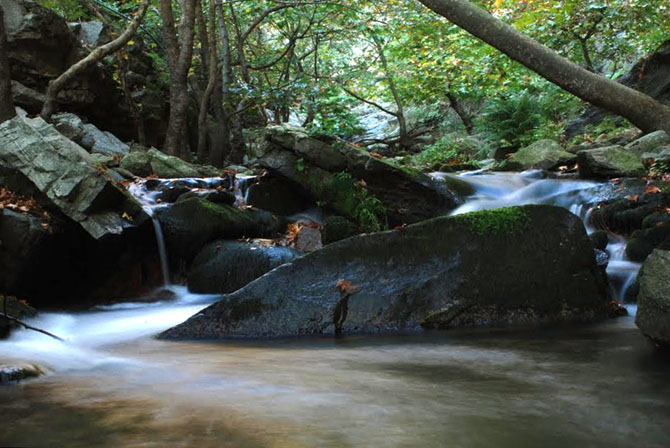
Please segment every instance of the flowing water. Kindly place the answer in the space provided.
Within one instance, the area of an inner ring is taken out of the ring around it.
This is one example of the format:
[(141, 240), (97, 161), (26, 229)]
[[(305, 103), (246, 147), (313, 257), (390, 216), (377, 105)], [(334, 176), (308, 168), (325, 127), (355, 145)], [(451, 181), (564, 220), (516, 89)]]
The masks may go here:
[[(0, 388), (0, 445), (55, 446), (347, 447), (352, 446), (425, 447), (669, 447), (668, 426), (670, 422), (670, 358), (653, 347), (635, 327), (631, 316), (592, 325), (520, 330), (468, 329), (387, 336), (360, 336), (241, 342), (164, 342), (150, 336), (181, 321), (217, 298), (189, 294), (184, 287), (171, 286), (178, 299), (157, 303), (125, 303), (78, 313), (45, 313), (30, 322), (64, 337), (63, 343), (34, 332), (16, 331), (9, 340), (0, 342), (0, 361), (41, 363), (50, 373), (40, 378)], [(519, 175), (476, 175), (467, 180), (475, 185), (475, 197), (455, 213), (507, 204), (541, 202), (581, 208), (584, 215), (593, 202), (597, 184), (551, 180), (560, 191), (553, 190), (534, 173)]]

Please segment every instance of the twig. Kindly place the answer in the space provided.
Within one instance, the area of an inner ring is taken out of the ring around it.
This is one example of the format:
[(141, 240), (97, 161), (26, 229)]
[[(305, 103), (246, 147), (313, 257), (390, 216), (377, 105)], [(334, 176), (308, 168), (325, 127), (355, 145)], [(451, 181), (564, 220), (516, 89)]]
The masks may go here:
[(62, 342), (65, 340), (45, 330), (29, 325), (22, 321), (14, 317), (9, 315), (5, 313), (3, 317), (10, 321), (14, 322), (22, 326), (27, 329), (39, 332)]

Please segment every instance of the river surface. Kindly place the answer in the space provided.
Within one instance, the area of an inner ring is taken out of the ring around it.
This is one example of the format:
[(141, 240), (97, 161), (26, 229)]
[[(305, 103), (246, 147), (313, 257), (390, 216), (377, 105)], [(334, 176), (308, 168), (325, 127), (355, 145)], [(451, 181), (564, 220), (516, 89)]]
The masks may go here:
[[(169, 302), (119, 304), (77, 313), (45, 313), (30, 322), (65, 338), (64, 343), (35, 332), (16, 331), (9, 340), (0, 342), (0, 362), (34, 362), (49, 368), (47, 376), (0, 388), (0, 446), (90, 446), (309, 447), (670, 447), (670, 356), (660, 352), (640, 334), (631, 316), (592, 325), (529, 329), (467, 329), (388, 336), (358, 336), (238, 342), (170, 342), (154, 340), (151, 336), (184, 320), (217, 298), (190, 294), (182, 287), (170, 286), (177, 298)], [(585, 216), (603, 185), (552, 180), (548, 185), (534, 173), (516, 175), (474, 176), (475, 196), (456, 213), (517, 203), (556, 203)], [(615, 261), (625, 264), (621, 241), (613, 235), (608, 251)], [(611, 275), (627, 279), (639, 266), (630, 263)]]

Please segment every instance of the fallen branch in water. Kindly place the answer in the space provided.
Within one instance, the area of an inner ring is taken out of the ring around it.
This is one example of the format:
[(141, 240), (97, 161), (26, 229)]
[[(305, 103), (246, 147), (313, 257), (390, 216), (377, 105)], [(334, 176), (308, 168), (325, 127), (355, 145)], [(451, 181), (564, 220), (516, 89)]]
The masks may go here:
[(22, 326), (27, 329), (39, 332), (62, 342), (65, 340), (45, 330), (29, 325), (22, 321), (16, 318), (5, 313), (5, 314), (1, 316), (10, 321)]

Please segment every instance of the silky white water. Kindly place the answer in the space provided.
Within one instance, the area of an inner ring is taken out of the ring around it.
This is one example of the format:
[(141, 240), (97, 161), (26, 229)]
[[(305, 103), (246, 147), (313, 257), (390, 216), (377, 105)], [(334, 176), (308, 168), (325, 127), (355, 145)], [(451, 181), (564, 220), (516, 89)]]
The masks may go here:
[[(64, 343), (28, 330), (16, 330), (8, 340), (0, 341), (0, 359), (4, 362), (31, 362), (46, 367), (47, 376), (0, 388), (0, 445), (56, 446), (343, 447), (378, 446), (393, 447), (597, 447), (668, 447), (667, 429), (670, 424), (670, 360), (643, 337), (630, 316), (593, 325), (521, 330), (468, 329), (387, 336), (361, 336), (237, 342), (169, 342), (152, 339), (152, 335), (180, 322), (218, 298), (189, 294), (185, 287), (170, 286), (177, 298), (157, 303), (129, 302), (76, 313), (44, 313), (29, 322), (65, 338)], [(476, 193), (458, 212), (521, 203), (556, 203), (585, 216), (599, 187), (596, 183), (541, 179), (534, 173), (467, 176)], [(610, 274), (624, 277), (637, 268), (623, 258), (623, 242), (614, 238), (610, 243)]]

